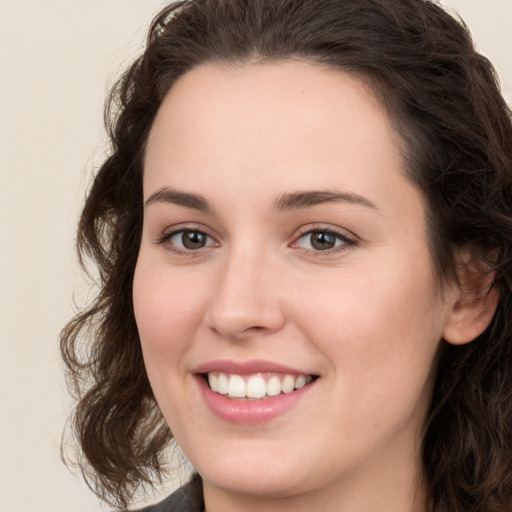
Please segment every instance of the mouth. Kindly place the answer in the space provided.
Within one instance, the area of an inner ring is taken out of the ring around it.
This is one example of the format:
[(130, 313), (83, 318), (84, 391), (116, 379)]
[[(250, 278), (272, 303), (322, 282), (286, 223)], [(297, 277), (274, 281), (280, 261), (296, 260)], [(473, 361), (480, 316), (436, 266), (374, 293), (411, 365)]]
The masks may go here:
[(199, 389), (206, 404), (213, 413), (222, 420), (232, 424), (243, 424), (248, 425), (263, 424), (283, 415), (299, 406), (312, 392), (316, 382), (321, 376), (300, 369), (265, 360), (236, 361), (224, 360), (216, 360), (204, 363), (195, 368), (193, 372), (199, 384)]
[(305, 387), (317, 378), (316, 376), (301, 374), (300, 375), (277, 373), (260, 373), (244, 375), (217, 371), (212, 371), (202, 375), (209, 387), (211, 391), (230, 399), (247, 401), (268, 399), (269, 398), (291, 393)]

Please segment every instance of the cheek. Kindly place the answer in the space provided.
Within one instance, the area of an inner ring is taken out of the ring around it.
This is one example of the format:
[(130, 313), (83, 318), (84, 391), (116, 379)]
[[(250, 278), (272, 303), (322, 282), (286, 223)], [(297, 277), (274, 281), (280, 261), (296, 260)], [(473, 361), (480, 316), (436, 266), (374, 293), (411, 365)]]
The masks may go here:
[(151, 269), (158, 268), (143, 259), (139, 258), (134, 277), (133, 289), (134, 311), (145, 361), (148, 373), (152, 373), (152, 368), (179, 362), (185, 349), (189, 346), (192, 334), (200, 323), (202, 319), (200, 303), (196, 287), (192, 286), (190, 280), (161, 271), (157, 272)]
[(341, 376), (344, 385), (350, 387), (352, 393), (360, 393), (367, 388), (369, 393), (402, 388), (406, 382), (419, 393), (429, 376), (433, 360), (442, 335), (443, 321), (427, 261), (418, 265), (406, 264), (380, 268), (367, 266), (364, 271), (346, 273), (336, 286), (310, 286), (307, 298), (297, 317), (302, 327), (317, 344), (319, 348), (332, 361), (332, 371)]

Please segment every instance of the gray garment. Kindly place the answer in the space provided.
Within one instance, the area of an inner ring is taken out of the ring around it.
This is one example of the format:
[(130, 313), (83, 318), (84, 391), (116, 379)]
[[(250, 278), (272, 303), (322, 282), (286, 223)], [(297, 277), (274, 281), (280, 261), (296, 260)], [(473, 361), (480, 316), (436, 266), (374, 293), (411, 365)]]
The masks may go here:
[(201, 478), (196, 473), (189, 483), (177, 490), (161, 502), (155, 505), (147, 507), (138, 511), (139, 512), (204, 512), (204, 507)]

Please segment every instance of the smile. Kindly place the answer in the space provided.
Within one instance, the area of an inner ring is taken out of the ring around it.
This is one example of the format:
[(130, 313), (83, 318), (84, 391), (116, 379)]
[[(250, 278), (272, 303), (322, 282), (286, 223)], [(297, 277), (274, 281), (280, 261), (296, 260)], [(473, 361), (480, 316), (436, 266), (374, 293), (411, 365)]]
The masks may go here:
[(307, 375), (273, 374), (262, 374), (246, 375), (230, 374), (222, 372), (207, 372), (207, 380), (211, 390), (221, 395), (225, 395), (229, 398), (238, 400), (243, 399), (254, 400), (263, 399), (267, 397), (273, 397), (283, 394), (288, 394), (293, 391), (301, 389), (312, 381), (314, 377)]

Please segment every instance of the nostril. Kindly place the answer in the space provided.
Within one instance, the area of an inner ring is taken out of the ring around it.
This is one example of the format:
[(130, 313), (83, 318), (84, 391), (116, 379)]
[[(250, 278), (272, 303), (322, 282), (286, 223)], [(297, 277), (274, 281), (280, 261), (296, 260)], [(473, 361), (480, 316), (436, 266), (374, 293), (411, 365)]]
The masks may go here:
[(211, 323), (209, 327), (211, 331), (224, 338), (235, 340), (243, 340), (252, 336), (260, 336), (274, 332), (274, 329), (262, 325), (246, 326), (241, 323), (229, 323), (217, 322), (215, 323)]

